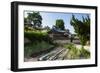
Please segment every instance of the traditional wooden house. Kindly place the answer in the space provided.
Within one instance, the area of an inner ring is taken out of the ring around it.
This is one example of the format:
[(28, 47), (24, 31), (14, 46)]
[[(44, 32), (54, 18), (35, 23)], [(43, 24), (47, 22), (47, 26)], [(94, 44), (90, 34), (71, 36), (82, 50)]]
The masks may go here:
[(57, 28), (52, 28), (48, 33), (51, 38), (55, 40), (65, 40), (69, 39), (70, 35), (70, 33), (65, 30), (55, 29)]

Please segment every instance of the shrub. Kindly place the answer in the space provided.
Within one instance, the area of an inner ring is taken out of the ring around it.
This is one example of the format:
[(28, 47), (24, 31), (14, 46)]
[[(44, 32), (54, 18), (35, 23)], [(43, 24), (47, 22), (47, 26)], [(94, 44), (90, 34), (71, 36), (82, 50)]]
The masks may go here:
[(51, 43), (52, 43), (52, 41), (50, 37), (49, 37), (47, 32), (35, 31), (25, 31), (24, 33), (24, 37), (28, 38), (28, 39), (32, 41), (30, 42), (41, 41), (45, 41)]
[(70, 49), (76, 48), (74, 44), (72, 43), (68, 43), (70, 44), (64, 45), (65, 48)]
[(82, 47), (80, 50), (80, 57), (90, 58), (90, 52), (85, 49)]
[(69, 49), (69, 50), (67, 55), (69, 56), (67, 56), (69, 60), (70, 59), (78, 59), (79, 58), (79, 54), (80, 52), (79, 51), (73, 43), (69, 43), (69, 44), (64, 46), (68, 49)]
[(69, 49), (67, 56), (68, 59), (85, 59), (90, 58), (90, 52), (83, 48), (83, 47), (79, 49), (80, 48), (77, 48), (74, 44), (70, 43), (70, 44), (63, 46), (68, 49)]
[(26, 57), (30, 57), (32, 54), (41, 52), (42, 51), (50, 49), (50, 48), (54, 46), (44, 41), (40, 41), (42, 42), (35, 42), (30, 44), (24, 45), (24, 56)]

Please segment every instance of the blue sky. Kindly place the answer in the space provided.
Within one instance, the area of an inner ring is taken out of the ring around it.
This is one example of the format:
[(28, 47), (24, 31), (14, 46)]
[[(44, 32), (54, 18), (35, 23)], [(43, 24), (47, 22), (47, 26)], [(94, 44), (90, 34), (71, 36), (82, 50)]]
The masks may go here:
[[(57, 19), (62, 19), (64, 22), (65, 29), (69, 29), (71, 33), (74, 33), (74, 29), (73, 26), (70, 25), (70, 21), (72, 17), (72, 14), (74, 14), (76, 18), (79, 18), (77, 19), (82, 20), (82, 16), (85, 17), (88, 15), (91, 16), (89, 14), (81, 13), (68, 13), (54, 12), (40, 12), (40, 16), (41, 15), (43, 20), (42, 21), (42, 25), (43, 27), (48, 26), (49, 26), (51, 29), (53, 25), (55, 25)], [(29, 11), (25, 13), (25, 17), (27, 17), (27, 13), (29, 13)]]

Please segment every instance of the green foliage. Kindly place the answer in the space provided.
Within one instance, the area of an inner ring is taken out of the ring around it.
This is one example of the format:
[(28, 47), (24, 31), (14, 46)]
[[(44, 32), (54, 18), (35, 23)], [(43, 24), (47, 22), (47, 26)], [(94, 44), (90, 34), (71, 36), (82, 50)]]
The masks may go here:
[(25, 37), (31, 40), (41, 40), (42, 38), (47, 36), (47, 33), (42, 32), (44, 33), (41, 32), (31, 31), (26, 32), (28, 31), (24, 32), (24, 37)]
[(42, 42), (35, 42), (30, 44), (24, 45), (24, 56), (28, 58), (29, 57), (33, 54), (36, 53), (38, 53), (42, 51), (47, 50), (52, 47), (54, 46), (44, 41), (40, 41)]
[(24, 18), (24, 24), (27, 23), (28, 23), (27, 20), (27, 18)]
[(65, 48), (69, 49), (69, 50), (74, 48), (76, 46), (72, 43), (68, 43), (70, 44), (64, 45)]
[(42, 18), (39, 12), (32, 11), (34, 12), (32, 13), (28, 13), (28, 14), (27, 18), (24, 18), (24, 24), (27, 23), (29, 23), (26, 25), (32, 24), (34, 28), (35, 27), (42, 27), (41, 23), (42, 25)]
[(90, 56), (90, 52), (85, 49), (82, 47), (80, 51), (80, 56), (82, 57), (89, 58)]
[(73, 43), (69, 43), (70, 44), (63, 46), (68, 49), (69, 49), (67, 56), (68, 59), (79, 59), (79, 56), (80, 52), (79, 51)]
[(32, 41), (30, 42), (39, 41), (45, 41), (51, 43), (52, 43), (52, 41), (50, 37), (49, 37), (47, 32), (35, 31), (24, 31), (24, 37), (28, 38), (28, 39)]
[(76, 16), (72, 15), (72, 20), (71, 18), (70, 24), (74, 27), (75, 31), (77, 34), (81, 42), (81, 43), (83, 47), (86, 43), (86, 42), (90, 40), (90, 19), (88, 15), (86, 18), (82, 17), (83, 18), (82, 21), (74, 17)]
[(85, 44), (86, 46), (86, 43), (88, 40), (86, 36), (87, 35), (78, 35), (81, 43), (83, 47)]
[(67, 49), (69, 49), (67, 56), (68, 59), (85, 59), (90, 58), (90, 52), (86, 50), (82, 47), (83, 48), (77, 48), (74, 44), (70, 43), (71, 44), (65, 45), (63, 46)]
[(25, 26), (24, 27), (24, 31), (33, 31), (36, 30), (31, 27), (28, 27), (27, 25)]
[(50, 31), (50, 27), (49, 26), (45, 26), (44, 29)]
[(64, 25), (64, 21), (61, 19), (57, 19), (56, 22), (56, 26), (55, 24), (56, 28), (63, 30), (65, 29)]

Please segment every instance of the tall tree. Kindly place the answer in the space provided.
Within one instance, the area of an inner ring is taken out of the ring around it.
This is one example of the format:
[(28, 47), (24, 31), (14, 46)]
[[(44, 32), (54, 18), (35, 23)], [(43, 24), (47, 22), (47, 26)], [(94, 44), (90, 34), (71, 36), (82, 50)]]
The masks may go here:
[(57, 19), (56, 22), (56, 26), (55, 24), (56, 28), (57, 28), (61, 30), (64, 30), (65, 29), (64, 25), (64, 21), (61, 19)]
[(77, 34), (79, 38), (82, 45), (82, 46), (86, 45), (86, 43), (89, 39), (90, 41), (90, 20), (89, 16), (85, 17), (86, 18), (82, 17), (82, 20), (80, 20), (74, 17), (76, 16), (72, 15), (72, 20), (71, 18), (70, 24), (74, 27), (75, 31)]
[[(28, 23), (33, 25), (33, 27), (41, 27), (42, 25), (41, 26), (42, 22), (42, 17), (39, 12), (37, 12), (33, 11), (32, 13), (28, 13), (27, 19)], [(26, 20), (25, 19), (25, 21), (26, 21)]]
[(45, 26), (44, 29), (49, 30), (50, 30), (50, 27), (49, 26)]

